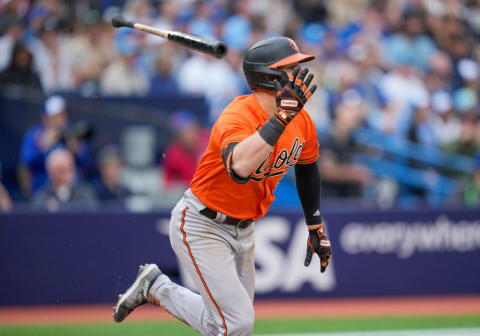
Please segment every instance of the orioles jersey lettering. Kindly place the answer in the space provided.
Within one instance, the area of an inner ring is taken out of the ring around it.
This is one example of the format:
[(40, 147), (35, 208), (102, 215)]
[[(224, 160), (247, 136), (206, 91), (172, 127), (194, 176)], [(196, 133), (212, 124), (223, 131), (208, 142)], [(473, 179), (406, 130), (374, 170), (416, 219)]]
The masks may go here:
[(269, 115), (259, 105), (254, 94), (237, 97), (221, 114), (212, 129), (209, 143), (190, 185), (191, 190), (200, 201), (210, 208), (236, 218), (243, 219), (251, 218), (255, 220), (264, 216), (275, 197), (273, 193), (280, 180), (290, 167), (296, 164), (308, 164), (318, 161), (318, 145), (315, 126), (307, 112), (303, 110), (290, 122), (275, 145), (269, 157), (253, 171), (247, 183), (241, 184), (235, 182), (229, 174), (222, 158), (222, 154), (229, 145), (240, 142), (254, 133), (269, 119)]
[(282, 149), (275, 159), (269, 164), (266, 162), (270, 162), (271, 154), (254, 172), (251, 177), (255, 181), (261, 181), (265, 177), (281, 175), (285, 174), (290, 166), (293, 166), (297, 162), (302, 150), (304, 143), (299, 145), (299, 141), (298, 137), (296, 137), (289, 153), (286, 149)]

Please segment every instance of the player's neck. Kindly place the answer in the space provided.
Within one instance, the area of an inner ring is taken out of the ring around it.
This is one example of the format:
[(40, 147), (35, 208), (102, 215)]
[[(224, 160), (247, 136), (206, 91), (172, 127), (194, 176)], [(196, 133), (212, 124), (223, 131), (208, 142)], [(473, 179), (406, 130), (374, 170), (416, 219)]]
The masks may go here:
[(276, 104), (274, 91), (270, 90), (268, 90), (256, 89), (254, 93), (255, 96), (257, 101), (264, 111), (270, 116), (272, 116), (276, 108)]

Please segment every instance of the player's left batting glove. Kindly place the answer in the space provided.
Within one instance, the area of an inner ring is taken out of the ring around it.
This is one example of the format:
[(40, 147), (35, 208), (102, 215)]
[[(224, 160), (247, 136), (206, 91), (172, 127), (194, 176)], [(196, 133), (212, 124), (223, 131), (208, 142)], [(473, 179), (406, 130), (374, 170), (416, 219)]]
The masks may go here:
[(325, 231), (324, 224), (308, 225), (309, 235), (307, 242), (307, 249), (305, 261), (305, 266), (309, 266), (314, 253), (318, 254), (321, 262), (321, 273), (325, 272), (330, 260), (331, 254), (331, 245)]

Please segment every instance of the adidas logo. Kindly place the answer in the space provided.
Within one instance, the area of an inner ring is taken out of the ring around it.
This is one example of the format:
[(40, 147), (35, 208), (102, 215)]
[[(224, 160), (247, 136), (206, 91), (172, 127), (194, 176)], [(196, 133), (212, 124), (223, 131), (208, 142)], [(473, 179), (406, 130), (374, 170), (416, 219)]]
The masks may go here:
[(314, 212), (313, 216), (320, 216), (321, 215), (319, 209), (318, 209)]

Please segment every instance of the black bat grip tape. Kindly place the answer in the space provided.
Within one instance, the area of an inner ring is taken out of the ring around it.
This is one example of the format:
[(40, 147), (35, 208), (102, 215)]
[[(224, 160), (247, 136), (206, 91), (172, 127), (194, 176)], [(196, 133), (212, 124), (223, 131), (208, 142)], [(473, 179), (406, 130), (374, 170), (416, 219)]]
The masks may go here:
[(127, 19), (121, 15), (117, 15), (112, 18), (112, 22), (111, 22), (114, 27), (118, 28), (122, 27), (126, 27), (133, 28), (135, 22)]

